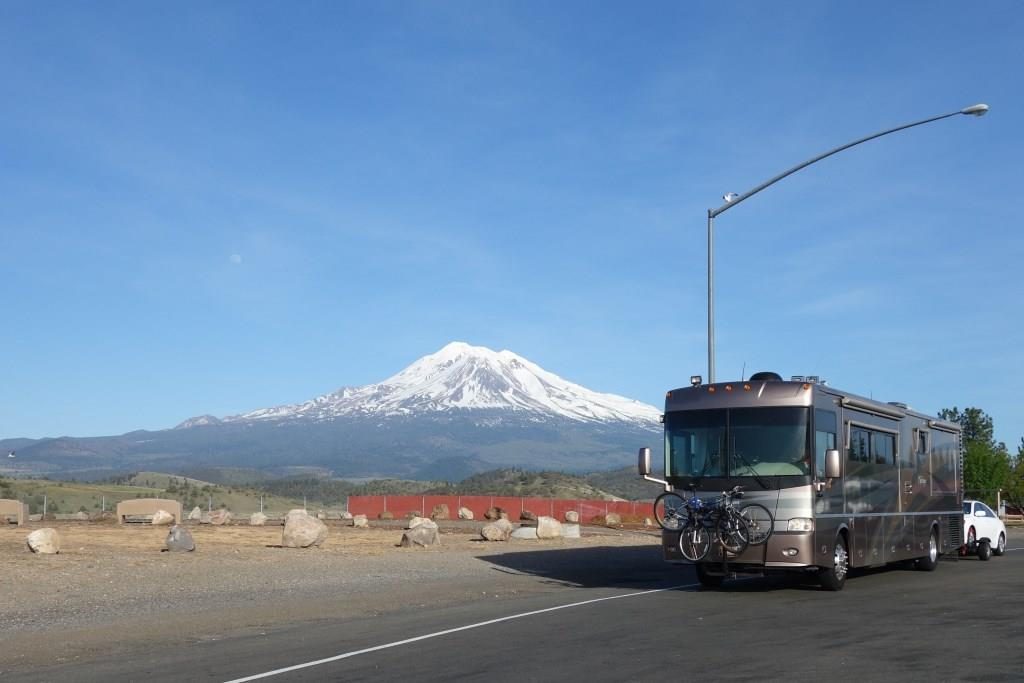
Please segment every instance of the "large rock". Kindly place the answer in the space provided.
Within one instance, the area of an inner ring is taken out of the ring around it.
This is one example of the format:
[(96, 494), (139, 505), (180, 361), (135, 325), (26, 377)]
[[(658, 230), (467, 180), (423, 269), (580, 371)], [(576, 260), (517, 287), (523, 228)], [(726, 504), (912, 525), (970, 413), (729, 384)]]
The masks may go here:
[(188, 521), (199, 521), (203, 518), (203, 513), (200, 507), (196, 505), (188, 515)]
[(195, 543), (191, 534), (186, 528), (174, 524), (169, 530), (165, 543), (168, 551), (175, 552), (190, 552), (195, 550)]
[(433, 519), (448, 520), (450, 516), (450, 511), (448, 505), (443, 503), (434, 506), (431, 513), (431, 518)]
[(326, 540), (328, 531), (326, 526), (322, 521), (311, 516), (302, 510), (292, 510), (286, 515), (282, 538), (282, 547), (303, 548), (314, 546), (319, 546)]
[(492, 506), (486, 511), (484, 515), (485, 519), (490, 520), (507, 519), (507, 513), (504, 509), (500, 507)]
[(28, 547), (33, 553), (42, 554), (58, 554), (60, 551), (60, 537), (57, 531), (52, 528), (41, 528), (30, 533), (26, 540)]
[(268, 516), (261, 512), (254, 512), (250, 517), (249, 522), (251, 526), (265, 526), (268, 520)]
[(562, 524), (562, 538), (581, 538), (580, 528), (580, 524)]
[(358, 514), (353, 516), (352, 520), (354, 528), (369, 528), (367, 515), (363, 514)]
[(562, 524), (557, 520), (549, 516), (540, 516), (537, 521), (536, 533), (538, 538), (545, 539), (558, 538), (562, 536)]
[(76, 521), (89, 521), (90, 519), (89, 513), (85, 511), (79, 511), (72, 516), (72, 519)]
[(575, 524), (579, 523), (579, 513), (574, 510), (570, 510), (565, 512), (564, 519), (565, 517), (565, 522)]
[(458, 515), (459, 519), (464, 520), (474, 520), (474, 515), (473, 511), (468, 508), (464, 507), (460, 507), (458, 511)]
[(343, 521), (347, 521), (351, 522), (353, 519), (353, 514), (347, 511), (342, 511), (339, 518)]
[(538, 517), (535, 513), (529, 510), (523, 510), (520, 515), (520, 520), (525, 521), (536, 522)]
[(156, 511), (151, 520), (151, 525), (170, 525), (176, 522), (174, 515), (164, 510), (161, 509)]
[(531, 526), (521, 526), (521, 527), (514, 529), (511, 534), (511, 539), (526, 540), (534, 540), (538, 539), (538, 532), (537, 527)]
[(605, 522), (606, 526), (616, 526), (622, 524), (621, 517), (618, 513), (609, 512), (605, 517)]
[(209, 523), (213, 525), (222, 525), (227, 524), (232, 520), (232, 515), (230, 511), (225, 509), (219, 509), (211, 512), (209, 519)]
[(424, 524), (429, 522), (431, 524), (436, 528), (438, 526), (434, 522), (423, 517), (418, 516), (414, 516), (409, 519), (405, 529), (413, 529)]
[(399, 545), (403, 547), (424, 547), (432, 545), (436, 545), (440, 543), (440, 538), (438, 526), (434, 521), (422, 518), (415, 518), (418, 522), (413, 526), (410, 521), (410, 528), (404, 532)]
[(481, 530), (481, 535), (484, 540), (491, 541), (507, 541), (511, 536), (513, 529), (511, 522), (504, 518), (500, 518), (495, 521), (484, 526)]

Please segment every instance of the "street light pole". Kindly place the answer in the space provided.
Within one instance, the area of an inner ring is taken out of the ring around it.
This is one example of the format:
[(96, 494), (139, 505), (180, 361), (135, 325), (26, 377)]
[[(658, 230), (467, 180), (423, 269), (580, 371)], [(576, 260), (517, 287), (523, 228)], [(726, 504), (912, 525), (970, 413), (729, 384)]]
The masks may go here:
[(837, 153), (882, 136), (958, 115), (968, 115), (980, 117), (988, 112), (989, 108), (987, 104), (977, 104), (953, 112), (902, 125), (863, 137), (830, 150), (803, 162), (775, 176), (742, 194), (729, 193), (723, 197), (726, 203), (716, 209), (708, 209), (707, 215), (708, 251), (708, 382), (713, 383), (715, 379), (714, 324), (713, 269), (713, 221), (715, 217), (752, 196), (790, 175), (802, 169)]

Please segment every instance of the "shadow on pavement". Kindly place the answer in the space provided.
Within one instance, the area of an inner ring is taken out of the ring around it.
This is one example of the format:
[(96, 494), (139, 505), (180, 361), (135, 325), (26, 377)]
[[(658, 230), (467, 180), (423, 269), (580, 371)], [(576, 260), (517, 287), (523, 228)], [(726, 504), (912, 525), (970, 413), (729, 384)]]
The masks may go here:
[(667, 564), (663, 561), (660, 546), (649, 546), (600, 547), (554, 550), (522, 551), (479, 556), (480, 560), (490, 563), (496, 571), (540, 577), (553, 583), (582, 587), (658, 587), (666, 585), (696, 582), (692, 568)]

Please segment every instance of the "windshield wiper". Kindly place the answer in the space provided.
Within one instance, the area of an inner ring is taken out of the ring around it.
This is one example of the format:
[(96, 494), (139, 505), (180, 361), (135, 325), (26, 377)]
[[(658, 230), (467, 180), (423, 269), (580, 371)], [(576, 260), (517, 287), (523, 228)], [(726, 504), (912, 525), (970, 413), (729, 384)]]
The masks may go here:
[(760, 486), (766, 490), (770, 488), (764, 480), (758, 475), (756, 471), (745, 458), (740, 451), (734, 449), (733, 454), (737, 456), (741, 460), (743, 465), (747, 468)]

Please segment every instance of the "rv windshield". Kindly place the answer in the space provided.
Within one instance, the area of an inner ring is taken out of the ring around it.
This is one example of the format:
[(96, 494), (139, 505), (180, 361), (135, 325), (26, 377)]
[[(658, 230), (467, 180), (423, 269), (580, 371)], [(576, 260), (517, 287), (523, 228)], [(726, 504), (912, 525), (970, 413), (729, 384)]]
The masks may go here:
[(808, 407), (766, 407), (701, 410), (667, 413), (665, 422), (666, 450), (668, 457), (667, 475), (693, 478), (789, 475), (806, 475), (810, 473), (808, 442)]

